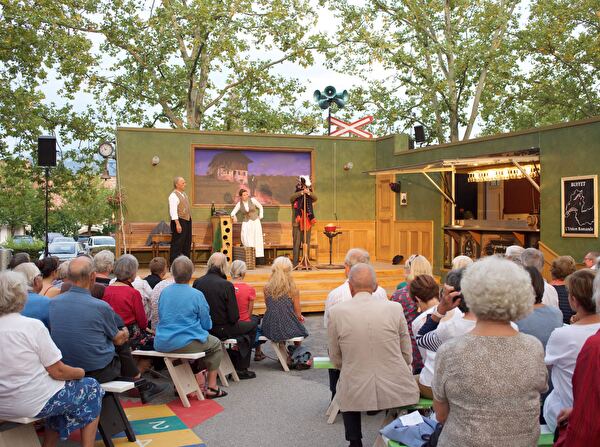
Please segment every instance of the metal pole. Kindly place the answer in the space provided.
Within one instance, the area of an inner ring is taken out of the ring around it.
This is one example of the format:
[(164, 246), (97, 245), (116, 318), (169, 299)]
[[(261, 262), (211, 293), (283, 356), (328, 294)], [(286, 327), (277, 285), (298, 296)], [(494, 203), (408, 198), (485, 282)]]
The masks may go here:
[(44, 253), (47, 258), (49, 253), (48, 248), (49, 243), (48, 238), (48, 219), (49, 197), (49, 167), (46, 167), (45, 170), (45, 248)]
[(330, 102), (328, 109), (328, 136), (332, 135), (331, 134), (331, 104)]

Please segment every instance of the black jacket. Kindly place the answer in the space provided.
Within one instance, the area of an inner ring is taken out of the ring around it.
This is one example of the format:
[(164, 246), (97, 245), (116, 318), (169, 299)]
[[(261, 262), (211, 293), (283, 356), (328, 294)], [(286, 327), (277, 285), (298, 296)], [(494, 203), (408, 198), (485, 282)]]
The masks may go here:
[(193, 287), (203, 293), (208, 303), (213, 326), (212, 332), (216, 332), (220, 329), (236, 324), (239, 319), (239, 312), (233, 284), (226, 279), (217, 269), (210, 269), (204, 276), (199, 278), (193, 283)]

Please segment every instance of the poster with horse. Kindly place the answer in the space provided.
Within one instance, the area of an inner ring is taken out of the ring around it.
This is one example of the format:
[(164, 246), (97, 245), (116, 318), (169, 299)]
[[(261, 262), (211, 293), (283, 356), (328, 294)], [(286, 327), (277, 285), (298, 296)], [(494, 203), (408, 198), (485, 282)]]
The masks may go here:
[(561, 233), (563, 237), (598, 237), (598, 232), (597, 175), (587, 175), (589, 176), (566, 177), (561, 178)]

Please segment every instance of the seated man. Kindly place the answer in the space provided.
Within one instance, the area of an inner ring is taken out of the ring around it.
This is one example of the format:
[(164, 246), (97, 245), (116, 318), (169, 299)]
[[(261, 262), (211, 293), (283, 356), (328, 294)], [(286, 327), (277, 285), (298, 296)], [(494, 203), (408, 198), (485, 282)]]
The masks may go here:
[(202, 292), (209, 305), (212, 322), (212, 329), (210, 333), (222, 340), (230, 338), (237, 338), (239, 350), (230, 352), (232, 361), (240, 379), (250, 379), (256, 376), (254, 372), (247, 369), (250, 363), (252, 346), (256, 337), (257, 321), (240, 321), (239, 312), (233, 284), (227, 280), (226, 272), (227, 266), (227, 259), (224, 254), (217, 252), (211, 255), (207, 264), (207, 272), (203, 277), (199, 278), (194, 282), (193, 287)]
[(350, 447), (362, 447), (361, 418), (360, 411), (372, 411), (400, 407), (415, 404), (419, 399), (419, 390), (411, 371), (412, 353), (410, 337), (402, 306), (397, 303), (375, 299), (373, 293), (377, 287), (375, 272), (370, 265), (358, 263), (349, 271), (349, 284), (352, 296), (351, 300), (336, 305), (330, 312), (328, 326), (329, 351), (332, 364), (341, 371), (337, 389), (336, 398), (343, 416), (346, 438), (350, 443)]
[[(101, 383), (111, 381), (120, 376), (139, 379), (140, 375), (127, 345), (129, 335), (126, 327), (118, 328), (123, 322), (106, 302), (92, 297), (89, 290), (95, 282), (92, 260), (87, 257), (78, 257), (70, 262), (67, 275), (68, 280), (72, 284), (70, 290), (51, 300), (49, 314), (52, 338), (62, 353), (64, 362), (70, 366), (84, 368), (86, 376), (95, 378)], [(138, 386), (141, 399), (145, 403), (166, 389), (166, 385), (161, 386), (145, 381)], [(115, 351), (115, 346), (120, 347), (120, 355)]]
[(22, 274), (25, 278), (27, 286), (27, 300), (24, 309), (21, 311), (21, 315), (28, 317), (37, 319), (43, 322), (45, 326), (49, 329), (49, 308), (50, 298), (38, 294), (42, 289), (43, 285), (41, 272), (34, 263), (29, 262), (20, 264), (13, 270)]

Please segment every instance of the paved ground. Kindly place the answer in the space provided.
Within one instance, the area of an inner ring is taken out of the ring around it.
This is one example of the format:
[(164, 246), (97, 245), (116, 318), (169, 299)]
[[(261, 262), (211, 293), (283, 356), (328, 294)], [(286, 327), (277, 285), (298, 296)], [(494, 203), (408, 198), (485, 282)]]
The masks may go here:
[[(257, 374), (257, 378), (236, 383), (230, 382), (229, 395), (221, 399), (216, 400), (225, 410), (192, 429), (211, 447), (229, 447), (298, 446), (331, 447), (345, 446), (343, 422), (340, 414), (333, 425), (326, 424), (325, 412), (329, 404), (328, 374), (326, 370), (291, 371), (285, 374), (277, 361), (268, 358), (260, 362), (252, 362), (251, 367)], [(306, 315), (306, 323), (310, 336), (306, 339), (305, 344), (314, 356), (322, 356), (327, 354), (326, 332), (323, 327), (321, 314)], [(363, 416), (363, 434), (366, 447), (372, 445), (383, 417), (383, 412), (375, 416)], [(170, 392), (163, 397), (152, 402), (159, 405), (174, 399)], [(267, 355), (275, 359), (275, 355), (268, 342), (263, 350)], [(72, 446), (77, 444), (65, 441), (61, 446)]]

